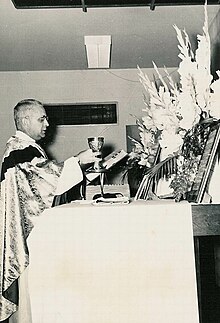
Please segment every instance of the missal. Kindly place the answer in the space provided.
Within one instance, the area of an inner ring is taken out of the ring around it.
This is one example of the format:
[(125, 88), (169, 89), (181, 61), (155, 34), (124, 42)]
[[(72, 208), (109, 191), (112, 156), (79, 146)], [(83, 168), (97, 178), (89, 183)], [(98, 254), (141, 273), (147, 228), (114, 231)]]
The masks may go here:
[[(104, 158), (102, 164), (103, 170), (106, 171), (113, 167), (116, 164), (128, 155), (125, 151), (121, 149), (122, 150), (117, 150), (113, 152)], [(100, 172), (97, 172), (91, 167), (86, 170), (86, 177), (89, 182), (93, 181), (95, 179), (100, 176)]]

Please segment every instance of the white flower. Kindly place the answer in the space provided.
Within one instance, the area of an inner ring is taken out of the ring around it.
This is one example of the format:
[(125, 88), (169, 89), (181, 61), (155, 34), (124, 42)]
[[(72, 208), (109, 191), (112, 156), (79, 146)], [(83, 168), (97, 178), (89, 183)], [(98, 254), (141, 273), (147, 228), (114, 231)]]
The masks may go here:
[(155, 126), (160, 130), (163, 130), (172, 127), (173, 129), (173, 127), (177, 128), (178, 126), (179, 121), (176, 115), (171, 113), (168, 109), (160, 108), (159, 107), (157, 108), (152, 109), (152, 117), (154, 121)]
[(178, 134), (173, 131), (170, 131), (166, 130), (168, 131), (163, 131), (163, 133), (161, 135), (161, 139), (159, 140), (161, 148), (162, 148), (162, 160), (170, 155), (172, 155), (176, 152), (178, 152), (183, 143), (183, 140), (180, 134)]
[(149, 114), (146, 116), (142, 117), (143, 125), (148, 129), (153, 129), (151, 130), (155, 129), (155, 125), (153, 120), (152, 117), (149, 116)]
[(138, 134), (140, 135), (141, 143), (143, 144), (144, 148), (147, 148), (148, 146), (153, 144), (154, 142), (154, 137), (152, 133), (148, 131), (142, 131)]
[(151, 167), (149, 166), (151, 166), (148, 160), (148, 156), (146, 156), (142, 155), (140, 161), (137, 163), (141, 166)]
[(200, 108), (195, 104), (195, 102), (190, 94), (191, 93), (183, 92), (179, 94), (179, 104), (178, 106), (179, 112), (182, 118), (181, 119), (179, 122), (179, 126), (182, 128), (187, 130), (192, 128), (192, 126), (196, 124), (199, 121), (201, 112)]

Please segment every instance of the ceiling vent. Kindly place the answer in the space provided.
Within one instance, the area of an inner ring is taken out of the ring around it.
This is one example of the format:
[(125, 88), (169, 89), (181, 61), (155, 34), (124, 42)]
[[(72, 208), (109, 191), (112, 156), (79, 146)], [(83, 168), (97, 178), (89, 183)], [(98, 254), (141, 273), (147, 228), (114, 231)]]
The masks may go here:
[(88, 68), (109, 68), (110, 64), (110, 58), (111, 40), (111, 36), (109, 35), (105, 35), (95, 36), (89, 35), (91, 36), (84, 36), (84, 43), (86, 47), (87, 59), (88, 64)]

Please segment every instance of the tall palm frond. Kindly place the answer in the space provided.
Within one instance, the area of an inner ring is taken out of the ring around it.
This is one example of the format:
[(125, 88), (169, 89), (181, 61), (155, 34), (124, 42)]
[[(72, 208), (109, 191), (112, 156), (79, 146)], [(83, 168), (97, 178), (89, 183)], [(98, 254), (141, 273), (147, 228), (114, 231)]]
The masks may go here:
[(177, 157), (175, 156), (170, 156), (168, 157), (151, 168), (148, 169), (145, 174), (151, 177), (152, 178), (156, 178), (154, 179), (158, 180), (161, 178), (167, 178), (176, 173), (177, 169)]

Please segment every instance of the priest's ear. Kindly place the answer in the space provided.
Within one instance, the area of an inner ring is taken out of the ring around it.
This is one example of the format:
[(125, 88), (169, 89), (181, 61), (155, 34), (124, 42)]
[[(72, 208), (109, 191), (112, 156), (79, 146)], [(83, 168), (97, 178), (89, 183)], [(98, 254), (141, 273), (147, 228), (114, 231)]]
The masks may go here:
[(23, 118), (22, 116), (21, 123), (23, 128), (25, 129), (29, 128), (30, 120), (29, 116), (24, 116)]

